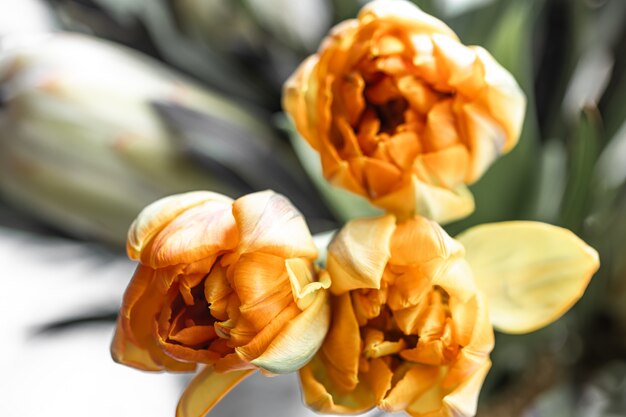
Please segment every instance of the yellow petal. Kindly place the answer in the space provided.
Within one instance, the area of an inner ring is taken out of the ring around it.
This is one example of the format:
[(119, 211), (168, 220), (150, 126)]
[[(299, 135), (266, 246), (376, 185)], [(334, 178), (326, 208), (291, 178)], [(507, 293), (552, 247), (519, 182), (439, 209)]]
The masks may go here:
[(317, 255), (317, 249), (304, 219), (300, 212), (295, 208), (287, 198), (272, 191), (264, 191), (246, 195), (236, 200), (233, 204), (233, 212), (240, 234), (239, 250), (241, 253), (258, 251), (279, 256), (286, 258), (301, 257), (314, 259)]
[(267, 348), (263, 354), (250, 362), (272, 373), (279, 374), (293, 372), (301, 368), (310, 360), (320, 347), (328, 330), (330, 322), (330, 309), (327, 291), (322, 289), (316, 292), (315, 299), (307, 309), (290, 321), (286, 325)]
[(321, 289), (328, 289), (330, 286), (330, 277), (326, 271), (318, 271), (317, 274), (319, 280), (315, 280), (315, 276), (316, 272), (313, 264), (309, 261), (299, 258), (293, 258), (285, 260), (285, 265), (291, 285), (292, 292), (294, 300), (300, 309), (304, 310), (313, 302), (316, 292)]
[(250, 370), (227, 372), (229, 373), (219, 373), (209, 366), (203, 369), (191, 382), (184, 392), (179, 401), (176, 412), (176, 417), (203, 417), (233, 388), (240, 382), (254, 371)]
[(331, 291), (335, 294), (340, 294), (356, 288), (380, 288), (380, 282), (385, 267), (390, 256), (390, 244), (391, 236), (395, 227), (395, 218), (392, 214), (379, 217), (353, 220), (346, 224), (335, 237), (328, 248), (327, 268), (331, 278)]
[(231, 199), (222, 195), (216, 193), (205, 191), (196, 191), (187, 193), (169, 196), (161, 199), (145, 207), (131, 225), (128, 236), (127, 247), (128, 256), (135, 260), (139, 259), (141, 252), (150, 239), (181, 213), (190, 208), (208, 201), (216, 201), (230, 204)]
[(497, 330), (510, 333), (525, 333), (544, 327), (560, 317), (581, 297), (591, 278), (600, 265), (597, 252), (568, 230), (539, 222), (519, 221), (487, 224), (472, 228), (462, 234), (458, 239), (466, 247), (466, 257), (474, 273), (479, 287), (487, 296), (491, 320)]

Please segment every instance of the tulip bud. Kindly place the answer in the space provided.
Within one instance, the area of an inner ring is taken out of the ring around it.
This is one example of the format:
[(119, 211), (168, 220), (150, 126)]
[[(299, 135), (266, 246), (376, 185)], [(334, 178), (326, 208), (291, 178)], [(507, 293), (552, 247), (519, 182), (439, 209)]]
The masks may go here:
[[(0, 192), (9, 200), (42, 219), (68, 232), (84, 237), (94, 237), (110, 242), (120, 242), (131, 221), (146, 204), (168, 194), (200, 188), (207, 188), (229, 194), (240, 194), (251, 190), (229, 181), (229, 176), (221, 173), (219, 177), (208, 175), (183, 157), (183, 147), (170, 132), (150, 104), (157, 101), (176, 104), (225, 123), (238, 126), (253, 140), (269, 140), (267, 129), (258, 119), (219, 95), (202, 89), (141, 55), (110, 43), (80, 35), (55, 34), (27, 47), (7, 51), (0, 57), (0, 86), (4, 103), (0, 110)], [(219, 156), (219, 148), (213, 153)]]
[(597, 252), (566, 229), (535, 222), (509, 222), (481, 225), (464, 232), (457, 240), (453, 239), (436, 223), (419, 216), (398, 222), (393, 215), (349, 221), (328, 246), (327, 266), (332, 282), (332, 320), (328, 335), (318, 353), (300, 372), (305, 402), (314, 409), (325, 413), (352, 414), (376, 407), (389, 412), (404, 410), (413, 417), (434, 416), (474, 416), (482, 383), (491, 365), (489, 355), (494, 345), (493, 327), (508, 333), (524, 333), (538, 329), (558, 319), (580, 298), (599, 264)]
[(347, 20), (334, 27), (315, 54), (304, 61), (284, 86), (283, 107), (292, 118), (298, 131), (319, 154), (325, 177), (331, 183), (367, 198), (375, 205), (404, 218), (419, 214), (444, 223), (470, 215), (474, 208), (473, 196), (466, 186), (477, 180), (497, 157), (513, 148), (519, 137), (525, 109), (525, 97), (512, 76), (482, 47), (462, 45), (455, 33), (441, 21), (423, 12), (410, 2), (401, 0), (378, 0), (365, 5), (356, 19)]
[(199, 416), (212, 406), (212, 402), (240, 380), (249, 371), (259, 368), (267, 373), (287, 373), (299, 369), (315, 354), (327, 333), (330, 317), (326, 288), (330, 285), (327, 273), (314, 266), (317, 250), (302, 215), (283, 197), (270, 191), (245, 195), (235, 201), (213, 192), (195, 192), (167, 197), (146, 207), (132, 224), (128, 237), (127, 248), (129, 256), (140, 263), (124, 297), (112, 350), (115, 361), (145, 370), (192, 371), (200, 364), (208, 365), (190, 386), (179, 403), (179, 416)]

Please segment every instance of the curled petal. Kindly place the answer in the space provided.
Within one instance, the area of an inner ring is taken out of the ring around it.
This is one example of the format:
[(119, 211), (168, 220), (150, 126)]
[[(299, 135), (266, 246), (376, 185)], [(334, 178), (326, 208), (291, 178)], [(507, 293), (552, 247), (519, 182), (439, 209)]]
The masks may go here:
[(118, 323), (111, 348), (112, 357), (116, 362), (131, 366), (148, 371), (160, 371), (164, 370), (177, 371), (191, 371), (195, 369), (196, 365), (192, 363), (179, 362), (165, 354), (160, 348), (154, 337), (156, 330), (156, 318), (163, 306), (163, 295), (158, 289), (154, 282), (156, 272), (150, 268), (140, 265), (137, 269), (124, 295), (123, 303), (118, 318)]
[(491, 362), (488, 359), (472, 376), (465, 380), (449, 393), (442, 392), (440, 386), (435, 386), (407, 408), (406, 411), (411, 417), (428, 417), (441, 416), (470, 417), (475, 416), (479, 394), (484, 380), (491, 366)]
[(254, 371), (250, 370), (236, 371), (224, 373), (218, 373), (213, 367), (207, 366), (196, 376), (185, 390), (179, 401), (176, 412), (176, 417), (203, 417), (207, 413), (231, 390)]
[(263, 353), (255, 359), (251, 363), (270, 372), (277, 374), (287, 373), (296, 371), (309, 361), (321, 345), (328, 330), (330, 322), (330, 310), (327, 291), (320, 289), (315, 294), (315, 298), (307, 309), (287, 323)]
[(441, 369), (437, 366), (413, 365), (391, 390), (385, 398), (378, 405), (381, 409), (387, 412), (401, 411), (404, 410), (421, 396), (435, 385)]
[(297, 129), (313, 148), (319, 149), (319, 145), (315, 134), (316, 126), (316, 112), (312, 110), (317, 107), (316, 103), (317, 85), (316, 77), (314, 76), (318, 59), (318, 55), (312, 55), (301, 64), (296, 71), (285, 83), (283, 89), (283, 107), (292, 117)]
[(293, 301), (291, 290), (284, 264), (284, 259), (277, 256), (256, 252), (243, 255), (237, 263), (234, 270), (233, 283), (236, 292), (241, 304), (239, 309), (244, 317), (258, 330), (262, 329)]
[[(234, 337), (236, 332), (241, 328), (241, 340), (250, 339), (246, 344), (235, 349), (236, 353), (243, 358), (251, 363), (265, 353), (269, 346), (273, 344), (275, 340), (287, 327), (290, 322), (300, 315), (301, 312), (293, 302), (277, 314), (275, 318), (266, 326), (261, 331), (257, 332), (248, 328), (243, 320), (239, 320), (238, 324), (231, 332), (231, 343), (236, 344), (240, 343), (238, 339)], [(272, 362), (267, 365), (272, 367)], [(263, 362), (262, 358), (259, 363)]]
[(196, 191), (187, 193), (169, 196), (156, 201), (144, 208), (132, 224), (129, 230), (127, 244), (127, 251), (128, 255), (131, 259), (138, 260), (147, 243), (158, 233), (174, 219), (183, 212), (190, 208), (209, 201), (213, 201), (223, 203), (230, 205), (232, 199), (216, 193), (205, 191)]
[(233, 205), (233, 214), (240, 232), (240, 243), (238, 249), (239, 253), (252, 252), (262, 252), (286, 258), (300, 257), (314, 259), (317, 255), (317, 249), (304, 219), (300, 212), (283, 196), (270, 191), (263, 191), (244, 196), (236, 200)]
[(331, 283), (330, 278), (327, 272), (323, 270), (317, 272), (319, 280), (314, 280), (315, 268), (313, 264), (301, 258), (293, 258), (285, 261), (285, 265), (291, 284), (292, 293), (294, 300), (300, 309), (304, 310), (313, 302), (316, 292), (321, 289), (328, 289)]
[(568, 230), (539, 222), (517, 221), (480, 225), (465, 232), (457, 238), (466, 247), (466, 257), (473, 271), (480, 289), (485, 293), (488, 300), (491, 320), (496, 329), (510, 333), (525, 333), (544, 327), (560, 317), (581, 297), (591, 278), (600, 265), (597, 252)]
[(208, 201), (188, 209), (179, 215), (158, 233), (145, 249), (141, 256), (141, 263), (156, 268), (162, 268), (172, 265), (193, 263), (199, 260), (215, 256), (221, 251), (232, 249), (237, 245), (238, 235), (231, 209), (231, 203)]
[(327, 268), (332, 278), (331, 291), (335, 294), (340, 294), (356, 288), (380, 288), (380, 281), (390, 255), (390, 241), (395, 225), (395, 218), (392, 214), (375, 218), (368, 218), (353, 220), (346, 224), (336, 236), (328, 247)]
[(317, 356), (312, 361), (299, 370), (299, 374), (300, 382), (303, 395), (303, 399), (306, 405), (317, 412), (328, 414), (355, 414), (362, 413), (371, 409), (376, 406), (377, 401), (367, 386), (363, 383), (359, 384), (356, 388), (348, 393), (343, 394), (335, 392), (325, 373), (326, 369)]

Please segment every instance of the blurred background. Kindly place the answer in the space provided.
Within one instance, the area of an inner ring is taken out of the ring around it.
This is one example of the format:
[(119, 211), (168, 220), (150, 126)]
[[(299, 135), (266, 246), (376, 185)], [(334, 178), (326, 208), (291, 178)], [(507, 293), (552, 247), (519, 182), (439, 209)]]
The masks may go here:
[[(295, 133), (280, 109), (281, 85), (303, 58), (315, 51), (326, 31), (338, 21), (355, 16), (364, 0), (0, 0), (0, 262), (3, 353), (0, 359), (0, 415), (9, 417), (60, 416), (170, 416), (187, 379), (183, 376), (146, 374), (112, 363), (108, 351), (117, 309), (134, 266), (123, 253), (127, 228), (142, 207), (165, 195), (195, 189), (211, 189), (234, 197), (269, 187), (288, 196), (306, 217), (313, 233), (335, 229), (349, 218), (375, 212), (364, 200), (325, 184), (317, 157)], [(448, 23), (466, 44), (482, 44), (514, 75), (528, 96), (528, 109), (520, 145), (500, 160), (472, 188), (478, 205), (474, 216), (446, 227), (452, 236), (477, 223), (514, 219), (537, 219), (569, 228), (600, 251), (602, 266), (582, 300), (561, 321), (524, 337), (497, 334), (494, 364), (481, 395), (478, 416), (579, 416), (626, 416), (626, 2), (622, 0), (415, 0), (420, 7)], [(253, 376), (212, 412), (219, 416), (313, 416), (301, 405), (294, 375), (269, 379)]]

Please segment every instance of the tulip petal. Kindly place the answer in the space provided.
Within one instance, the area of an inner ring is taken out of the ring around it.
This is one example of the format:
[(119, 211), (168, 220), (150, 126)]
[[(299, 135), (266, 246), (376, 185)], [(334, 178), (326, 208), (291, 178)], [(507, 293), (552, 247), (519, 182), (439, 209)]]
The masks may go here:
[(183, 264), (190, 264), (199, 260), (212, 257), (221, 251), (234, 248), (237, 244), (237, 231), (231, 211), (232, 207), (229, 201), (207, 201), (190, 208), (181, 213), (159, 232), (145, 248), (141, 256), (141, 262), (154, 268), (161, 268), (172, 265)]
[(160, 371), (164, 370), (177, 371), (193, 371), (197, 365), (191, 363), (180, 362), (163, 353), (154, 337), (157, 325), (156, 320), (163, 303), (163, 296), (154, 283), (156, 273), (153, 269), (139, 265), (125, 293), (121, 309), (118, 318), (118, 323), (111, 348), (112, 357), (117, 362), (147, 371)]
[(327, 376), (333, 385), (342, 392), (348, 392), (354, 389), (358, 383), (358, 376), (359, 360), (361, 349), (361, 342), (359, 328), (352, 304), (350, 294), (346, 293), (331, 299), (332, 312), (332, 325), (321, 349), (319, 354), (325, 366)]
[(441, 368), (437, 366), (429, 366), (416, 364), (411, 367), (378, 405), (383, 410), (387, 412), (401, 411), (404, 410), (424, 393), (437, 384)]
[(362, 288), (380, 288), (380, 281), (390, 255), (390, 241), (395, 225), (395, 218), (392, 214), (379, 217), (358, 219), (348, 222), (339, 232), (328, 247), (327, 268), (331, 278), (331, 291), (335, 294), (340, 294), (353, 289)]
[(470, 161), (468, 152), (464, 145), (454, 145), (438, 151), (424, 154), (417, 157), (414, 163), (416, 173), (425, 181), (448, 188), (453, 188), (464, 181)]
[(487, 360), (473, 375), (465, 380), (449, 393), (441, 389), (440, 385), (434, 385), (430, 390), (425, 393), (405, 410), (411, 417), (442, 417), (446, 416), (465, 417), (473, 417), (476, 413), (477, 403), (481, 387), (486, 376), (491, 366), (491, 362)]
[(187, 193), (169, 196), (161, 199), (145, 207), (131, 225), (128, 235), (127, 248), (127, 252), (129, 257), (134, 260), (138, 260), (145, 246), (150, 240), (154, 236), (181, 213), (190, 208), (208, 201), (215, 201), (229, 204), (233, 201), (229, 198), (219, 194), (207, 191), (196, 191)]
[(239, 253), (252, 252), (258, 251), (287, 258), (301, 257), (313, 259), (317, 256), (317, 249), (302, 214), (295, 208), (287, 198), (272, 191), (264, 191), (246, 195), (236, 200), (233, 204), (233, 212), (240, 234), (240, 243), (238, 249)]
[(301, 258), (293, 258), (285, 260), (285, 265), (291, 284), (291, 288), (294, 300), (301, 310), (305, 310), (313, 302), (316, 292), (321, 289), (328, 289), (331, 283), (330, 278), (327, 272), (322, 270), (317, 272), (319, 280), (314, 280), (315, 268), (312, 263)]
[(405, 221), (397, 225), (390, 243), (391, 253), (391, 258), (390, 262), (395, 265), (420, 265), (437, 258), (445, 259), (455, 254), (462, 253), (463, 249), (461, 245), (449, 236), (436, 222), (420, 216), (416, 216)]
[[(362, 413), (371, 409), (377, 404), (377, 398), (365, 383), (361, 383), (352, 391), (346, 394), (342, 394), (333, 389), (332, 383), (328, 379), (325, 368), (318, 356), (315, 356), (312, 361), (299, 370), (299, 374), (300, 382), (303, 395), (303, 400), (306, 405), (315, 411), (326, 414), (355, 414)], [(384, 381), (380, 377), (378, 383)]]
[[(258, 332), (252, 331), (251, 338), (246, 344), (235, 349), (236, 353), (247, 361), (252, 362), (262, 356), (273, 343), (278, 336), (285, 331), (291, 321), (302, 314), (301, 312), (293, 302), (277, 314), (275, 318), (266, 326)], [(234, 336), (239, 327), (244, 327), (242, 330), (243, 336), (248, 336), (249, 329), (245, 328), (242, 324), (243, 320), (240, 319), (235, 327), (231, 332), (231, 336)], [(231, 337), (230, 341), (233, 345), (239, 342), (235, 337)], [(262, 358), (259, 363), (263, 362)]]
[(469, 48), (457, 41), (448, 37), (437, 34), (433, 34), (432, 39), (435, 53), (443, 59), (448, 72), (447, 77), (447, 82), (450, 86), (455, 88), (460, 87), (461, 91), (466, 94), (471, 92), (465, 90), (465, 82), (470, 81), (469, 85), (476, 74), (474, 70), (476, 59), (476, 54), (473, 49)]
[(480, 225), (465, 232), (457, 238), (466, 247), (466, 258), (473, 270), (479, 287), (486, 295), (489, 303), (491, 321), (498, 330), (509, 333), (523, 333), (533, 331), (550, 324), (566, 312), (582, 295), (589, 281), (599, 266), (598, 253), (568, 230), (539, 222), (517, 221)]
[(480, 295), (470, 300), (465, 311), (457, 306), (451, 305), (456, 340), (460, 344), (465, 343), (466, 335), (456, 333), (469, 331), (460, 327), (466, 323), (472, 323), (472, 328), (469, 343), (465, 344), (461, 350), (442, 383), (443, 387), (447, 388), (456, 386), (463, 381), (471, 377), (471, 375), (483, 366), (485, 362), (489, 362), (489, 354), (493, 349), (495, 341), (494, 336), (493, 329), (490, 322), (486, 300)]
[(433, 152), (442, 150), (461, 143), (455, 115), (453, 111), (453, 102), (450, 98), (442, 101), (437, 102), (430, 110), (427, 116), (426, 125), (423, 135), (423, 144), (427, 151)]
[(300, 314), (288, 322), (267, 348), (263, 354), (251, 361), (252, 364), (276, 374), (293, 372), (301, 368), (310, 360), (320, 347), (328, 330), (330, 322), (330, 308), (328, 298), (328, 293), (324, 290), (318, 290), (310, 306)]
[(319, 149), (319, 145), (317, 137), (314, 133), (316, 128), (316, 119), (315, 115), (316, 101), (317, 83), (314, 75), (318, 60), (318, 55), (312, 55), (304, 61), (285, 83), (283, 89), (283, 107), (292, 118), (297, 130), (309, 143), (315, 149)]
[(401, 218), (407, 218), (417, 214), (434, 220), (441, 224), (460, 219), (472, 213), (474, 209), (474, 199), (470, 191), (465, 185), (461, 184), (451, 189), (442, 188), (419, 180), (416, 175), (412, 175), (404, 185), (397, 190), (373, 201), (373, 204), (394, 213)]
[(466, 133), (466, 139), (469, 149), (471, 155), (469, 168), (466, 174), (465, 180), (469, 183), (476, 181), (481, 176), (497, 157), (502, 154), (506, 140), (505, 132), (502, 128), (492, 117), (488, 115), (474, 103), (469, 103), (462, 106), (461, 116), (460, 119)]
[(365, 179), (365, 187), (369, 196), (372, 198), (376, 198), (387, 193), (402, 180), (402, 172), (392, 163), (371, 158), (365, 158), (362, 166)]
[(417, 32), (430, 33), (439, 33), (445, 35), (454, 39), (458, 39), (455, 33), (444, 23), (440, 20), (430, 15), (425, 13), (418, 7), (410, 2), (401, 0), (377, 0), (366, 4), (359, 13), (358, 18), (365, 23), (370, 20), (377, 18), (405, 24)]
[(184, 392), (179, 401), (176, 412), (176, 417), (203, 417), (207, 413), (232, 389), (245, 378), (253, 373), (253, 370), (234, 371), (225, 373), (216, 372), (213, 367), (207, 366), (194, 378)]
[(526, 99), (524, 94), (511, 74), (502, 67), (487, 51), (480, 47), (474, 46), (473, 48), (476, 53), (479, 60), (483, 67), (485, 81), (487, 86), (481, 98), (481, 100), (488, 110), (491, 115), (496, 119), (506, 133), (506, 141), (503, 148), (503, 152), (507, 152), (516, 144), (519, 137), (524, 119), (526, 104)]
[[(305, 404), (314, 410), (322, 413), (339, 414), (354, 414), (364, 412), (374, 407), (384, 396), (390, 388), (393, 374), (383, 359), (377, 358), (368, 362), (368, 370), (359, 373), (358, 380), (354, 374), (354, 383), (349, 387), (338, 385), (336, 378), (333, 378), (333, 372), (336, 376), (340, 375), (341, 369), (333, 369), (334, 365), (324, 360), (323, 355), (318, 354), (306, 365), (300, 370), (299, 375)], [(345, 352), (349, 360), (358, 362), (359, 356), (358, 351), (349, 357), (351, 352)], [(349, 295), (339, 297), (349, 301)], [(335, 350), (339, 346), (334, 346)]]
[(258, 331), (262, 329), (293, 301), (288, 275), (285, 269), (285, 261), (281, 257), (256, 252), (244, 254), (237, 263), (234, 270), (233, 285), (241, 303), (239, 308), (242, 314)]

